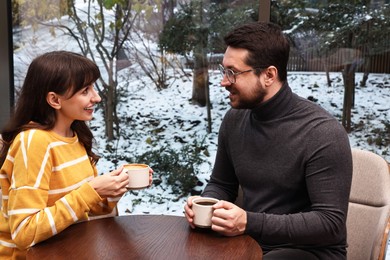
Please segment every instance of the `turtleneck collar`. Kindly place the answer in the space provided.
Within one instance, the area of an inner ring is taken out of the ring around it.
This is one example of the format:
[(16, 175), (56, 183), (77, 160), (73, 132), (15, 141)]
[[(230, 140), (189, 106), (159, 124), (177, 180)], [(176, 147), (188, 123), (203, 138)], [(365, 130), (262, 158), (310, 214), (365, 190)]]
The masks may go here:
[(267, 121), (283, 117), (285, 115), (291, 110), (292, 106), (292, 91), (287, 82), (285, 82), (281, 88), (272, 98), (252, 109), (252, 114), (256, 120), (263, 121)]

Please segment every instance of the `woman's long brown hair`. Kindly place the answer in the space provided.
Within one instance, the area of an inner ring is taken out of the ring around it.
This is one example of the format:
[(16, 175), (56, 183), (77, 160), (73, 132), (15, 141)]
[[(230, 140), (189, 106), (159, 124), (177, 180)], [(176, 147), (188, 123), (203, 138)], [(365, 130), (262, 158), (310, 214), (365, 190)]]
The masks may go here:
[[(30, 129), (52, 130), (56, 121), (56, 115), (55, 110), (46, 102), (46, 97), (49, 92), (54, 92), (60, 95), (70, 92), (72, 96), (81, 89), (95, 82), (100, 76), (100, 71), (94, 62), (76, 53), (64, 51), (54, 51), (39, 56), (33, 60), (28, 69), (22, 89), (14, 111), (11, 116), (9, 121), (5, 127), (1, 132), (2, 146), (0, 154), (0, 165), (2, 165), (6, 158), (7, 152), (15, 137), (22, 131)], [(84, 121), (75, 120), (71, 126), (72, 130), (77, 133), (79, 141), (83, 144), (92, 163), (95, 165), (100, 157), (92, 151), (93, 139), (92, 133)]]

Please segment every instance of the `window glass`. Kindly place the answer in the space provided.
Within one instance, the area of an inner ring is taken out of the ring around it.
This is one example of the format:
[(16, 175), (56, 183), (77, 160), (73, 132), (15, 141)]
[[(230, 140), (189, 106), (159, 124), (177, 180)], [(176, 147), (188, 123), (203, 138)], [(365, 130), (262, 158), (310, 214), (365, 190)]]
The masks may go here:
[[(159, 192), (139, 197), (137, 192), (129, 192), (130, 198), (125, 207), (131, 213), (137, 212), (137, 205), (151, 197), (170, 208), (170, 212), (182, 213), (182, 200), (189, 194), (197, 194), (204, 186), (211, 171), (217, 147), (216, 139), (221, 121), (229, 106), (225, 89), (220, 87), (220, 76), (218, 65), (222, 61), (224, 50), (223, 36), (237, 25), (259, 20), (259, 3), (265, 0), (207, 0), (118, 1), (66, 0), (12, 0), (15, 99), (22, 84), (28, 66), (34, 57), (48, 51), (65, 50), (81, 53), (97, 63), (103, 76), (95, 84), (103, 100), (90, 124), (97, 142), (97, 148), (102, 157), (98, 164), (99, 172), (105, 172), (127, 162), (151, 163), (156, 173), (154, 188)], [(357, 108), (354, 94), (361, 88), (371, 88), (375, 91), (388, 91), (390, 68), (390, 13), (389, 0), (348, 0), (342, 1), (320, 0), (271, 0), (270, 20), (281, 26), (291, 42), (290, 62), (288, 66), (289, 80), (295, 91), (302, 91), (301, 85), (309, 85), (310, 93), (302, 92), (304, 97), (315, 101), (322, 97), (333, 97), (323, 106), (340, 120), (350, 134), (361, 132), (364, 137), (351, 143), (355, 145), (375, 149), (384, 156), (389, 156), (389, 121), (379, 117), (388, 111), (384, 105), (369, 105), (363, 121), (352, 117)], [(317, 76), (304, 84), (295, 82), (300, 74)], [(166, 194), (174, 194), (177, 205), (172, 206), (172, 198)], [(369, 122), (375, 122), (375, 128)]]

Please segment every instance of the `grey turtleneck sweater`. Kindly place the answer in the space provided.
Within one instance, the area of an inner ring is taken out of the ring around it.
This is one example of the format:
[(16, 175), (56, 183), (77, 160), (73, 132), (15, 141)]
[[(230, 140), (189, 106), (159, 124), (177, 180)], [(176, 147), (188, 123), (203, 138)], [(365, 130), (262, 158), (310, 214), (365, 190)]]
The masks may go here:
[(319, 106), (294, 94), (286, 83), (274, 97), (254, 109), (230, 109), (225, 116), (220, 129), (216, 159), (211, 178), (202, 195), (234, 202), (237, 195), (238, 185), (242, 188), (244, 197), (243, 208), (247, 213), (247, 221), (246, 232), (257, 240), (265, 252), (277, 248), (300, 248), (310, 251), (322, 259), (345, 259), (346, 251), (346, 219), (352, 174), (352, 160), (348, 137), (340, 123)]

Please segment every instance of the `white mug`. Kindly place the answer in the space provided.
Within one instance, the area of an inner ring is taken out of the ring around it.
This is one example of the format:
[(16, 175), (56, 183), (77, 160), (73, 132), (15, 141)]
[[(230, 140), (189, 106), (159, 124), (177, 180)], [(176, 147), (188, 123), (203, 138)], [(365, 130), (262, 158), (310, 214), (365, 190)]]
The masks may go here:
[(193, 222), (196, 227), (205, 228), (210, 228), (212, 224), (211, 219), (213, 214), (213, 210), (212, 206), (218, 202), (219, 200), (214, 198), (204, 197), (197, 197), (192, 200), (192, 210), (194, 214)]
[(129, 177), (129, 183), (126, 187), (126, 188), (131, 189), (140, 189), (145, 188), (149, 186), (149, 166), (145, 164), (125, 164), (124, 166), (124, 170), (126, 170)]

